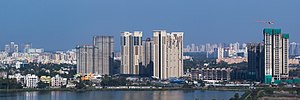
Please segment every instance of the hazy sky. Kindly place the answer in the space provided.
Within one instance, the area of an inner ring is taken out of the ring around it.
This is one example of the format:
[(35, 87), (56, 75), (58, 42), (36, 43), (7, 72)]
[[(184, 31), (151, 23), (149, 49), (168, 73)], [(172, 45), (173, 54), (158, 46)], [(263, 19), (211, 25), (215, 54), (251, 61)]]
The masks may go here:
[(300, 33), (300, 0), (0, 0), (0, 49), (4, 49), (4, 44), (14, 41), (21, 45), (25, 43), (32, 43), (34, 47), (41, 47), (46, 49), (46, 51), (59, 50), (65, 50), (74, 48), (78, 44), (92, 44), (92, 36), (97, 35), (113, 35), (115, 38), (116, 49), (119, 50), (120, 38), (120, 32), (125, 31), (143, 31), (144, 39), (152, 36), (152, 30), (159, 29), (165, 29), (169, 31), (184, 31), (184, 44), (194, 43), (198, 44), (210, 42), (211, 43), (228, 42), (259, 42), (263, 40), (262, 29), (265, 25), (255, 22), (258, 20), (270, 20), (275, 21), (274, 28), (281, 28), (286, 33), (290, 33), (290, 41), (294, 41), (299, 42)]

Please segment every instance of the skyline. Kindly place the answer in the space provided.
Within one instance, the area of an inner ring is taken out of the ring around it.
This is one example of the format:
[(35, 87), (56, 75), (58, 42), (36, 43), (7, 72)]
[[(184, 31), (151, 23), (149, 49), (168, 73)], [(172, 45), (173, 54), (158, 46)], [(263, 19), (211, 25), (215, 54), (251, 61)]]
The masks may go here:
[(152, 37), (152, 30), (161, 29), (177, 31), (181, 31), (185, 33), (184, 40), (184, 45), (193, 43), (200, 44), (206, 43), (235, 42), (262, 42), (263, 36), (262, 32), (265, 25), (255, 22), (258, 20), (276, 21), (272, 28), (280, 28), (291, 35), (290, 41), (300, 42), (295, 38), (300, 37), (300, 35), (295, 26), (299, 26), (300, 16), (297, 9), (297, 5), (300, 1), (282, 2), (278, 0), (256, 1), (238, 1), (234, 0), (226, 1), (159, 1), (141, 1), (137, 0), (127, 1), (88, 1), (84, 2), (79, 0), (65, 1), (54, 0), (50, 1), (38, 1), (29, 0), (25, 1), (0, 1), (0, 45), (4, 45), (12, 41), (19, 43), (32, 43), (34, 47), (43, 48), (48, 51), (73, 49), (80, 44), (90, 44), (92, 36), (99, 35), (112, 35), (115, 39), (115, 46), (116, 50), (120, 50), (120, 33), (123, 31), (143, 31), (145, 38)]

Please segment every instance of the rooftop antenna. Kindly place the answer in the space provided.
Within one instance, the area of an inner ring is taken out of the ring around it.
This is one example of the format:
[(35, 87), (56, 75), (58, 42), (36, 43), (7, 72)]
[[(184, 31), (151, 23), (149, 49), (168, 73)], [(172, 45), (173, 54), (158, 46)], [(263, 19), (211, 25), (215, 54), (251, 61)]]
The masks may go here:
[(271, 28), (271, 24), (275, 24), (275, 22), (273, 21), (255, 21), (261, 23), (269, 25), (268, 26), (268, 28)]

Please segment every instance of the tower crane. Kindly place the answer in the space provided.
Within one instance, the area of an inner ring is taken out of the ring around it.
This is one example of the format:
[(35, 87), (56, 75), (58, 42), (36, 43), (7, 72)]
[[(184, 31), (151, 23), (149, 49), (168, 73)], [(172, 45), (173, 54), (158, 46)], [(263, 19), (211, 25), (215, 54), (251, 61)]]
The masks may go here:
[(269, 28), (271, 28), (271, 24), (275, 24), (275, 22), (273, 21), (255, 21), (258, 22), (263, 23), (268, 25)]

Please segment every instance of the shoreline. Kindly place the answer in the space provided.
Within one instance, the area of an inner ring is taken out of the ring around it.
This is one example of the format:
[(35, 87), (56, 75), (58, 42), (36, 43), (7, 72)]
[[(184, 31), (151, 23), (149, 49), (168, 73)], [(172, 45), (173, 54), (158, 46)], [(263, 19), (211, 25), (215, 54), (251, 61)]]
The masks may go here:
[(30, 88), (26, 88), (24, 89), (0, 89), (0, 93), (9, 92), (25, 92), (42, 91), (65, 91), (76, 92), (93, 91), (168, 91), (185, 90), (191, 90), (191, 91), (195, 90), (212, 91), (242, 91), (244, 92), (248, 90), (244, 88), (145, 88), (133, 88), (135, 89), (129, 88), (123, 88), (119, 89), (113, 88), (95, 88), (81, 89), (63, 88), (50, 88), (46, 89)]

